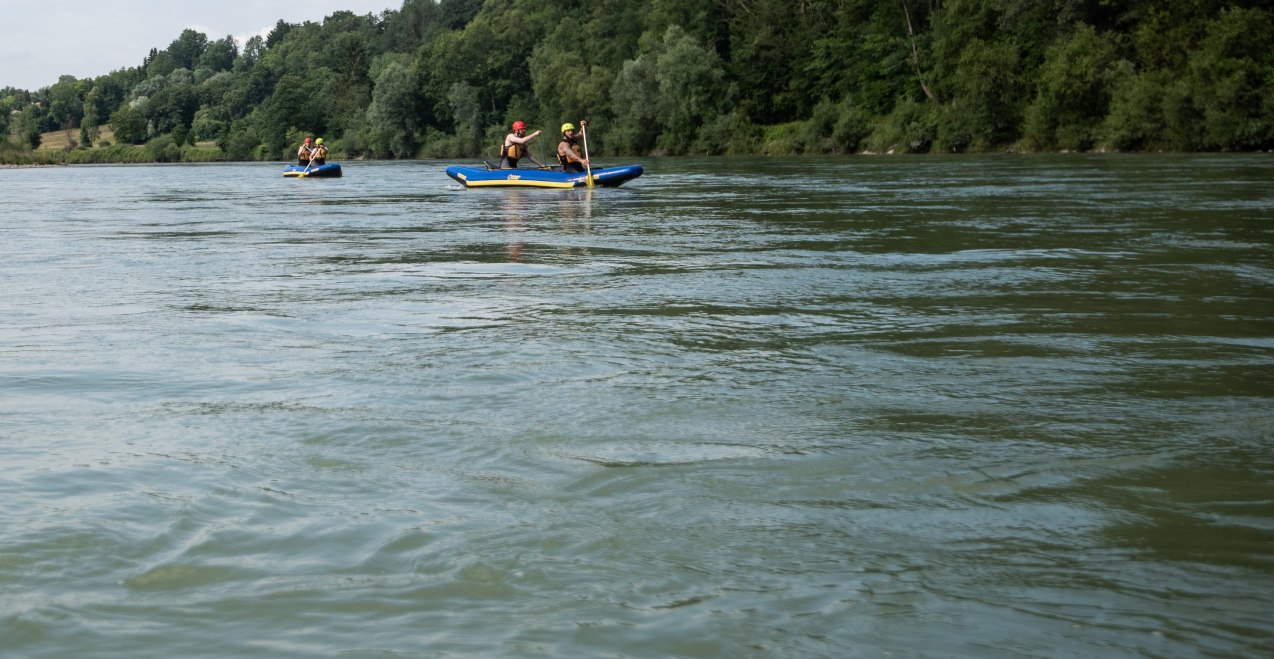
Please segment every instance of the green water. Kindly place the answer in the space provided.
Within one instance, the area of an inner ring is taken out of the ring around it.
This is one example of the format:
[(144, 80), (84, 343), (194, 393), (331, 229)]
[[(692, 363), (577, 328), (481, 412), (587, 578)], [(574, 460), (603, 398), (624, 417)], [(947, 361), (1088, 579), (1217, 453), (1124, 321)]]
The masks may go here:
[(1267, 155), (1078, 155), (1025, 157), (644, 160), (646, 175), (615, 190), (463, 190), (444, 176), (442, 163), (345, 163), (344, 179), (286, 180), (274, 164), (86, 167), (0, 170), (0, 655), (17, 657), (258, 656), (885, 657), (1266, 656), (1274, 649), (1274, 159)]

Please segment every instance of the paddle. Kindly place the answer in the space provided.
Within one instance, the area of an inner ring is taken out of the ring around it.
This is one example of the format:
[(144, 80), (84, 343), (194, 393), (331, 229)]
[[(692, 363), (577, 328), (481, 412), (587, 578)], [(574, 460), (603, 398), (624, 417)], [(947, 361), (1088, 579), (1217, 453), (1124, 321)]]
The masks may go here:
[(298, 175), (298, 178), (307, 176), (311, 166), (313, 165), (313, 160), (307, 161), (307, 165), (303, 172)]
[(587, 176), (587, 185), (590, 189), (594, 187), (594, 181), (591, 172), (591, 164), (589, 163), (589, 159), (586, 124), (581, 126), (581, 131), (583, 135), (585, 162), (586, 160)]

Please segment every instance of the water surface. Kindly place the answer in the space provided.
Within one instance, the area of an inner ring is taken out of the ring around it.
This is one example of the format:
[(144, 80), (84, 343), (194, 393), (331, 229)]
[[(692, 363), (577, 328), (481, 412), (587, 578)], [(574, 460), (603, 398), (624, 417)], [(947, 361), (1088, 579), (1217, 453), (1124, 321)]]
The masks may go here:
[(8, 656), (525, 656), (848, 657), (1262, 656), (1274, 651), (1274, 165), (1268, 155), (648, 160), (646, 175), (616, 190), (463, 190), (443, 175), (443, 162), (347, 163), (344, 179), (282, 179), (275, 164), (80, 167), (0, 171), (0, 634)]

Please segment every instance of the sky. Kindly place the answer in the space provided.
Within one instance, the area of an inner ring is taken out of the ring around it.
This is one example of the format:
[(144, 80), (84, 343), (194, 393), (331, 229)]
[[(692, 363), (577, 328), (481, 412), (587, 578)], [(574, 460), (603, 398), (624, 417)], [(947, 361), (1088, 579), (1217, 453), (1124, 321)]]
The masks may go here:
[(241, 42), (256, 34), (266, 35), (280, 18), (290, 23), (319, 22), (336, 11), (346, 10), (362, 15), (401, 8), (401, 0), (107, 0), (0, 0), (0, 88), (11, 87), (33, 91), (56, 83), (60, 75), (71, 75), (80, 79), (96, 77), (124, 67), (140, 66), (152, 48), (165, 49), (187, 28), (196, 29), (214, 40), (230, 35)]

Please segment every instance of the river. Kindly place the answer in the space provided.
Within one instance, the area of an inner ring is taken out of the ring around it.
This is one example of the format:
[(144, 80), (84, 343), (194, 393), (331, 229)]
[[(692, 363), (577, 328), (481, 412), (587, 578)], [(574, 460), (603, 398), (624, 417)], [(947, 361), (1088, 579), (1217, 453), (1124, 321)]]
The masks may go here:
[(1041, 156), (647, 159), (645, 175), (615, 190), (462, 190), (433, 162), (346, 162), (344, 179), (283, 179), (279, 163), (64, 167), (0, 171), (0, 630), (4, 657), (262, 656), (587, 657), (1153, 657), (1268, 656), (1274, 652), (1274, 243), (1274, 158), (1268, 155), (1068, 155)]

